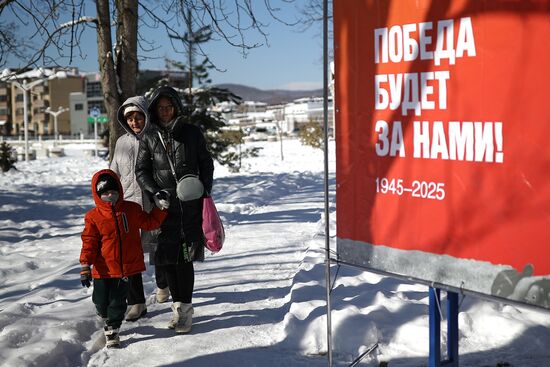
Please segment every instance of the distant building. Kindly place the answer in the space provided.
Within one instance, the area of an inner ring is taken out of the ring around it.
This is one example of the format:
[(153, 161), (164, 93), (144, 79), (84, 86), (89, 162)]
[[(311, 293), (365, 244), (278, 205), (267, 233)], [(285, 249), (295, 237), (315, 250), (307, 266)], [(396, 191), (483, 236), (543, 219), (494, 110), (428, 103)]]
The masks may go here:
[(11, 98), (10, 87), (8, 83), (0, 81), (0, 135), (11, 135), (12, 125), (10, 108), (11, 102)]
[[(79, 73), (74, 73), (64, 78), (55, 78), (42, 85), (48, 92), (44, 107), (48, 107), (53, 111), (58, 111), (59, 107), (69, 108), (70, 104), (69, 97), (71, 92), (78, 92), (82, 91), (84, 84), (84, 79)], [(39, 134), (49, 135), (54, 133), (54, 126), (53, 116), (43, 112), (44, 108), (38, 107), (35, 111), (33, 108), (33, 123), (39, 123), (44, 120), (44, 126), (37, 130)], [(59, 134), (66, 135), (71, 135), (71, 123), (69, 110), (58, 115), (57, 120)], [(49, 98), (49, 106), (47, 104)]]
[[(49, 135), (54, 133), (53, 119), (51, 115), (45, 112), (48, 107), (55, 112), (61, 107), (69, 108), (69, 93), (82, 90), (85, 82), (76, 69), (67, 70), (57, 69), (37, 69), (24, 72), (17, 75), (17, 80), (21, 82), (25, 81), (30, 82), (40, 79), (44, 81), (35, 86), (28, 92), (27, 99), (28, 104), (27, 108), (28, 114), (28, 130), (31, 135)], [(18, 135), (23, 134), (24, 126), (24, 98), (23, 91), (14, 83), (6, 82), (10, 85), (8, 93), (11, 97), (9, 104), (8, 111), (13, 128), (12, 134)], [(61, 134), (71, 134), (69, 113), (62, 113), (57, 117), (58, 125), (58, 132)]]
[(94, 131), (94, 127), (92, 123), (88, 123), (89, 112), (88, 105), (88, 100), (86, 94), (82, 92), (71, 92), (69, 98), (69, 110), (71, 125), (71, 135), (81, 136), (89, 137), (93, 135)]
[[(322, 124), (324, 120), (323, 102), (323, 98), (317, 97), (299, 98), (290, 103), (275, 105), (268, 105), (262, 102), (246, 101), (237, 106), (226, 102), (218, 104), (212, 107), (213, 111), (220, 112), (229, 125), (234, 127), (239, 126), (245, 130), (253, 126), (259, 126), (263, 123), (275, 123), (283, 132), (290, 133), (300, 129), (304, 125), (312, 121)], [(329, 129), (333, 127), (333, 112), (332, 99), (329, 97), (328, 106), (328, 119)]]
[[(71, 95), (71, 110), (72, 130), (73, 134), (83, 134), (87, 137), (93, 137), (94, 133), (94, 123), (90, 123), (88, 122), (92, 109), (98, 109), (100, 112), (100, 116), (107, 116), (107, 111), (104, 102), (101, 80), (101, 76), (99, 72), (85, 73), (85, 94), (83, 95), (76, 93)], [(98, 124), (98, 133), (102, 132), (107, 128), (108, 124), (104, 123), (102, 124)]]
[(92, 73), (85, 73), (85, 89), (87, 104), (85, 111), (89, 113), (92, 108), (97, 108), (103, 116), (107, 113), (106, 108), (104, 104), (103, 94), (101, 80), (101, 75), (97, 72)]
[[(285, 105), (283, 119), (287, 128), (291, 131), (298, 129), (303, 125), (311, 121), (322, 123), (324, 119), (323, 98), (317, 97), (313, 97), (311, 98), (302, 98), (294, 100), (293, 102)], [(329, 127), (333, 127), (333, 112), (332, 99), (329, 97), (328, 104), (328, 123)]]
[(137, 90), (138, 88), (138, 94), (146, 94), (150, 93), (159, 86), (159, 82), (163, 81), (168, 85), (176, 89), (181, 90), (188, 88), (188, 77), (187, 79), (188, 72), (180, 70), (175, 70), (171, 69), (167, 70), (158, 70), (146, 69), (144, 70), (140, 70), (137, 81), (138, 83)]
[(263, 112), (267, 111), (267, 103), (262, 102), (248, 101), (244, 101), (237, 107), (237, 111), (241, 113)]

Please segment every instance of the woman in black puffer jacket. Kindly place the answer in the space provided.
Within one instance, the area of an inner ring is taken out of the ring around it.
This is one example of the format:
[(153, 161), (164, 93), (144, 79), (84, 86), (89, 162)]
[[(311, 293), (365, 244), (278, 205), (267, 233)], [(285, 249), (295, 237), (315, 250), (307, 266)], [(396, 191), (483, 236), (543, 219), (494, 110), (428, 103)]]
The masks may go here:
[[(178, 332), (189, 332), (191, 328), (193, 308), (191, 303), (194, 281), (193, 261), (187, 261), (184, 255), (184, 245), (190, 246), (194, 242), (205, 242), (202, 230), (202, 199), (181, 202), (176, 195), (176, 184), (167, 155), (170, 155), (178, 179), (187, 174), (198, 175), (207, 193), (211, 191), (213, 180), (213, 160), (207, 149), (204, 137), (199, 127), (186, 123), (183, 104), (177, 92), (171, 87), (161, 87), (153, 93), (149, 107), (151, 125), (147, 134), (141, 139), (136, 164), (136, 178), (141, 188), (159, 205), (160, 199), (166, 199), (164, 192), (169, 194), (169, 203), (168, 216), (162, 225), (158, 237), (158, 244), (155, 254), (155, 266), (165, 272), (173, 302), (174, 315), (168, 326)], [(162, 136), (162, 143), (159, 132)]]

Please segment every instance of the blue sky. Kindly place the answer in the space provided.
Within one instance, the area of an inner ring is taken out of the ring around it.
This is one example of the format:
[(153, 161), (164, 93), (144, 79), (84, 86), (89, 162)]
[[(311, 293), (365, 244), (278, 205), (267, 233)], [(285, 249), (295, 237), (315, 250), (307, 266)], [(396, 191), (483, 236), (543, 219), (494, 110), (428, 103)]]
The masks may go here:
[[(226, 83), (238, 83), (262, 89), (313, 89), (322, 87), (322, 48), (321, 23), (304, 32), (300, 32), (296, 29), (280, 23), (270, 17), (263, 8), (263, 2), (257, 2), (257, 14), (260, 20), (271, 25), (267, 28), (269, 46), (264, 45), (259, 48), (250, 50), (246, 58), (240, 53), (240, 49), (229, 46), (226, 42), (216, 41), (210, 42), (206, 48), (210, 58), (220, 70), (225, 68), (226, 72), (211, 71), (210, 74), (213, 84)], [(163, 30), (149, 30), (145, 33), (149, 40), (154, 40), (156, 46), (161, 46), (158, 50), (149, 55), (157, 58), (140, 61), (140, 69), (164, 69), (165, 62), (164, 57), (184, 61), (185, 55), (177, 54), (173, 51), (168, 38)], [(81, 47), (86, 53), (85, 59), (79, 58), (71, 63), (82, 71), (98, 71), (96, 33), (90, 29), (85, 31), (81, 39)], [(283, 18), (290, 21), (297, 17), (298, 13), (292, 4), (280, 13)], [(264, 39), (253, 33), (246, 33), (250, 41), (263, 43)], [(90, 2), (86, 8), (85, 15), (95, 16), (95, 7)], [(10, 60), (7, 67), (18, 67), (16, 60)], [(20, 30), (25, 33), (25, 28)]]

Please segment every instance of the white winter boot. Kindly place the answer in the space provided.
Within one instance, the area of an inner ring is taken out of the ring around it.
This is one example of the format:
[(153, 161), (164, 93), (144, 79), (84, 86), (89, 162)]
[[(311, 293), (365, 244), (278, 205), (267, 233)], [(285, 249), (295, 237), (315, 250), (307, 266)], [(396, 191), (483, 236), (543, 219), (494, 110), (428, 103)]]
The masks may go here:
[(180, 302), (174, 302), (171, 307), (173, 312), (172, 319), (169, 321), (168, 326), (169, 329), (175, 329), (178, 324), (180, 319), (182, 316), (182, 303)]
[(172, 306), (173, 313), (172, 318), (168, 324), (168, 328), (173, 329), (178, 333), (187, 333), (191, 331), (192, 325), (192, 316), (194, 312), (192, 304), (188, 304), (179, 302), (174, 302)]
[(175, 328), (176, 333), (187, 333), (191, 331), (192, 325), (192, 316), (194, 312), (192, 304), (182, 303), (181, 306), (181, 311), (180, 315), (179, 320)]
[(158, 288), (157, 286), (156, 297), (156, 299), (158, 303), (163, 303), (167, 301), (170, 295), (169, 287), (162, 288)]
[(142, 304), (137, 304), (131, 305), (129, 310), (126, 316), (126, 321), (135, 321), (147, 314), (147, 310), (146, 306), (143, 302)]

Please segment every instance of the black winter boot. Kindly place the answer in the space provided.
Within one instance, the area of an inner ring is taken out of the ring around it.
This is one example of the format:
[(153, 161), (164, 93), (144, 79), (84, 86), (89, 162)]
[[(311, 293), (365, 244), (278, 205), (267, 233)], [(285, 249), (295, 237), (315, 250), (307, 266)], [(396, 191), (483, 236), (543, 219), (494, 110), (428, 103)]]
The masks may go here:
[(104, 331), (106, 339), (106, 347), (109, 348), (116, 348), (120, 347), (119, 330), (118, 328), (114, 328), (111, 326), (104, 326)]

